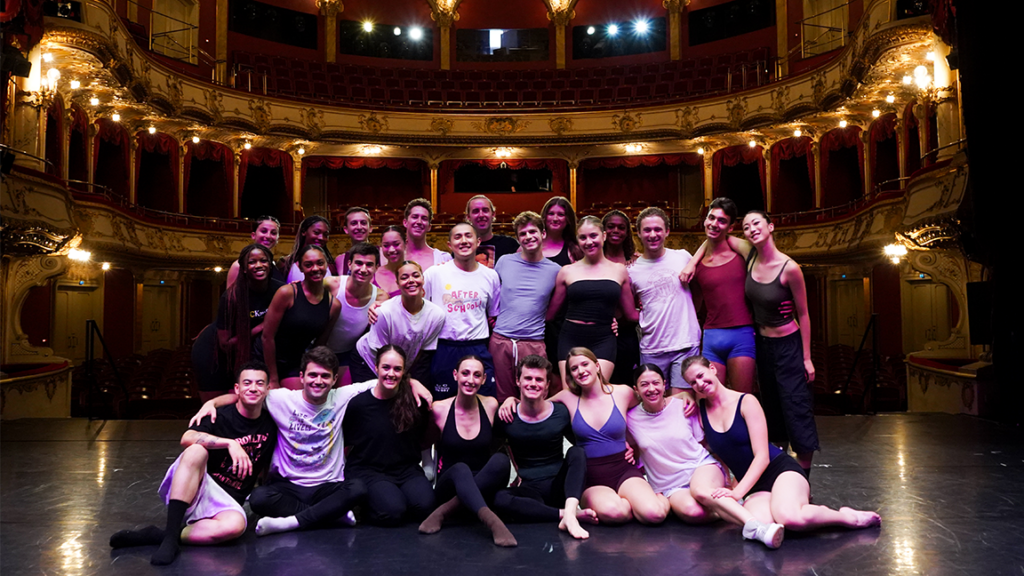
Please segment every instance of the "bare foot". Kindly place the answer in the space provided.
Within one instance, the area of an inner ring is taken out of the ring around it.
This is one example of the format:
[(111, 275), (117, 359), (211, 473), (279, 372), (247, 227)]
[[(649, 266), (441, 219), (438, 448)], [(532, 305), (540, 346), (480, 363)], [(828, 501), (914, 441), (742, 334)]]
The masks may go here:
[(862, 511), (847, 507), (842, 507), (839, 511), (849, 516), (852, 520), (851, 528), (865, 528), (880, 525), (881, 521), (880, 515), (872, 511)]
[(580, 526), (579, 521), (575, 518), (571, 518), (567, 521), (563, 516), (559, 524), (559, 529), (567, 532), (575, 539), (589, 539), (589, 532), (588, 532)]
[(596, 525), (599, 523), (598, 517), (596, 512), (592, 509), (588, 508), (578, 508), (577, 511), (576, 517), (578, 521)]

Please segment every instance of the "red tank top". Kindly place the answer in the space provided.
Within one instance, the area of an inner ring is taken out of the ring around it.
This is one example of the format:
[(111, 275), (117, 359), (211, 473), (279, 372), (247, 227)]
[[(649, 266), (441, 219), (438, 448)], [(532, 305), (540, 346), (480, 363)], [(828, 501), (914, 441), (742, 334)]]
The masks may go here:
[(746, 269), (742, 258), (738, 254), (724, 264), (712, 267), (705, 266), (702, 261), (697, 264), (693, 280), (700, 288), (707, 310), (704, 329), (730, 328), (753, 325), (753, 319), (745, 295)]

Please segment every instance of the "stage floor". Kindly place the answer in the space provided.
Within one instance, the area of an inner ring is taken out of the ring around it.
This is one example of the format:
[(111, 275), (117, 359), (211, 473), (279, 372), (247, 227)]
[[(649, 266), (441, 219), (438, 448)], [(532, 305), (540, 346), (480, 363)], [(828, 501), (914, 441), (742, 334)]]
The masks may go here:
[(815, 503), (877, 510), (883, 518), (881, 529), (805, 534), (790, 532), (777, 552), (741, 539), (739, 528), (722, 523), (692, 528), (672, 519), (661, 526), (592, 527), (589, 541), (576, 542), (552, 525), (510, 525), (520, 547), (506, 550), (493, 546), (481, 524), (450, 526), (434, 536), (420, 536), (413, 525), (391, 529), (369, 527), (323, 530), (255, 538), (253, 522), (241, 542), (214, 548), (186, 547), (172, 566), (158, 569), (148, 563), (155, 546), (111, 551), (107, 538), (117, 530), (165, 522), (164, 508), (155, 493), (167, 467), (177, 455), (184, 421), (18, 420), (0, 425), (0, 572), (5, 576), (20, 574), (180, 574), (371, 575), (414, 574), (469, 575), (558, 574), (599, 575), (758, 574), (1023, 574), (1024, 568), (1024, 450), (1019, 433), (973, 417), (932, 414), (818, 417), (823, 452), (817, 454), (811, 480)]

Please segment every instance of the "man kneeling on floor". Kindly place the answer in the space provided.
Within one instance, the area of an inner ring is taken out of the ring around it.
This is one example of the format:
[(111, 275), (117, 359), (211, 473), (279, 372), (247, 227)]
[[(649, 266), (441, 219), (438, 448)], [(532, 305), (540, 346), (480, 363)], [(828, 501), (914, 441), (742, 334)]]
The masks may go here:
[(147, 545), (161, 545), (150, 561), (156, 565), (168, 565), (177, 557), (180, 543), (196, 545), (212, 545), (236, 539), (246, 532), (247, 520), (242, 505), (254, 487), (258, 476), (266, 469), (276, 444), (277, 427), (262, 407), (268, 392), (267, 368), (261, 361), (253, 360), (244, 364), (237, 375), (232, 402), (217, 409), (215, 416), (207, 417), (184, 433), (180, 444), (186, 448), (169, 469), (158, 491), (167, 505), (167, 524), (164, 530), (152, 525), (140, 530), (126, 530), (115, 533), (109, 541), (113, 548)]

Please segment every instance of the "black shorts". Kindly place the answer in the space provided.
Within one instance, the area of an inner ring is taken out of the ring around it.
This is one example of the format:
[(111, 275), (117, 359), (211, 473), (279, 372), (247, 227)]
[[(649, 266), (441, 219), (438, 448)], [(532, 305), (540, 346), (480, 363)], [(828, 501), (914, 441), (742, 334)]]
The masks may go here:
[(771, 491), (776, 480), (783, 472), (793, 471), (805, 476), (805, 472), (796, 461), (787, 453), (784, 452), (779, 454), (771, 461), (752, 488), (748, 491), (747, 496), (759, 492)]
[(558, 343), (558, 361), (565, 361), (570, 350), (575, 347), (584, 347), (590, 349), (598, 359), (606, 360), (615, 363), (617, 355), (617, 339), (610, 325), (581, 324), (567, 320), (563, 323)]

